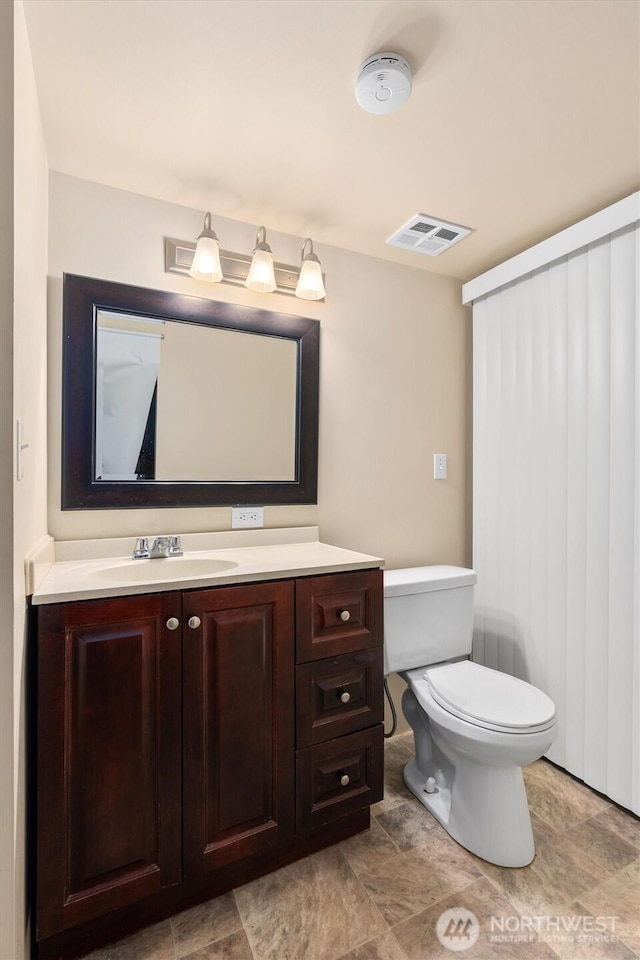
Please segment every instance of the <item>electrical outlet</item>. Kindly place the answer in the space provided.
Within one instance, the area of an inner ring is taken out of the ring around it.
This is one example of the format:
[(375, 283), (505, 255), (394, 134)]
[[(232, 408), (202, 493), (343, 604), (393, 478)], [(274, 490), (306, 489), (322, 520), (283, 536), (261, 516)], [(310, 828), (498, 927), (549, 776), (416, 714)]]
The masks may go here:
[(446, 454), (434, 454), (434, 479), (447, 479), (447, 458)]
[(232, 507), (232, 529), (243, 528), (261, 528), (264, 524), (264, 507)]

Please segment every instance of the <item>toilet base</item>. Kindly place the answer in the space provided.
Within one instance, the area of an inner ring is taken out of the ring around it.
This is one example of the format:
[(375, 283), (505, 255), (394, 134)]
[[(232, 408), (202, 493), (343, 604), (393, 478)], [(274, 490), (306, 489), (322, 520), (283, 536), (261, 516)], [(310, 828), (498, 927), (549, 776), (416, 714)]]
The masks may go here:
[[(459, 720), (452, 718), (452, 725), (458, 724), (457, 731), (437, 723), (422, 708), (412, 690), (407, 688), (403, 695), (402, 705), (404, 714), (414, 733), (415, 757), (404, 768), (404, 780), (409, 789), (455, 840), (468, 850), (486, 861), (505, 867), (520, 867), (528, 865), (534, 859), (535, 847), (527, 798), (521, 766), (513, 763), (513, 739), (504, 739), (502, 744), (498, 735), (491, 732), (491, 741), (472, 741), (473, 728), (468, 732)], [(519, 755), (524, 758), (525, 753), (519, 740)], [(426, 792), (427, 780), (434, 792)]]
[(436, 779), (436, 790), (430, 794), (425, 791), (426, 776), (419, 770), (415, 758), (404, 767), (404, 782), (414, 795), (460, 845), (484, 860), (499, 866), (522, 867), (531, 863), (535, 854), (534, 839), (521, 767), (488, 767), (465, 760), (464, 769), (455, 768), (453, 791), (436, 768), (428, 774)]

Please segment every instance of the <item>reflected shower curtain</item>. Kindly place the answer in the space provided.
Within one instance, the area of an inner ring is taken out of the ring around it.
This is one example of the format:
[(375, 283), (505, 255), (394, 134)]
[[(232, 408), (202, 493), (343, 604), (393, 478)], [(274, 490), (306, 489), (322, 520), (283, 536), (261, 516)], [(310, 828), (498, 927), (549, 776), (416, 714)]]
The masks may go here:
[(531, 681), (555, 699), (560, 733), (548, 757), (625, 807), (640, 813), (640, 440), (639, 226), (637, 222), (474, 301), (474, 565), (478, 573), (474, 660)]
[(136, 480), (136, 469), (159, 370), (162, 339), (161, 335), (121, 330), (98, 325), (96, 367), (95, 476), (105, 480)]

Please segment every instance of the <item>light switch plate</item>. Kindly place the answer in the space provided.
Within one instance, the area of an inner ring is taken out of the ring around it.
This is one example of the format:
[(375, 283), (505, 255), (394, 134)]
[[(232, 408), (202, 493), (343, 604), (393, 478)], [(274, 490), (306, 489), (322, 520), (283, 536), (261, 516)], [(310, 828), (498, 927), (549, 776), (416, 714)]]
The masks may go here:
[(447, 479), (447, 458), (446, 454), (434, 454), (434, 479)]
[(21, 420), (17, 418), (16, 423), (16, 479), (19, 481), (23, 480), (24, 476), (24, 451), (29, 448), (29, 444), (24, 441), (24, 426)]

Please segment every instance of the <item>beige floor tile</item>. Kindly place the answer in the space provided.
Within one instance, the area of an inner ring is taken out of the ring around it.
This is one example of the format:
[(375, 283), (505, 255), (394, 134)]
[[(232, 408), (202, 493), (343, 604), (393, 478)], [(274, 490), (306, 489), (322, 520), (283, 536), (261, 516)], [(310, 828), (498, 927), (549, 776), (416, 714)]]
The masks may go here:
[(413, 743), (412, 734), (395, 737), (385, 740), (384, 747), (385, 759), (385, 763), (396, 761), (403, 764), (412, 758), (413, 754)]
[(405, 732), (406, 733), (394, 736), (385, 742), (388, 744), (396, 744), (404, 748), (408, 752), (411, 757), (414, 755), (414, 735), (412, 731)]
[(601, 798), (583, 784), (576, 781), (570, 776), (544, 760), (540, 760), (523, 769), (529, 805), (532, 812), (558, 831), (567, 829), (586, 819), (594, 816), (610, 806), (609, 802)]
[(538, 842), (533, 863), (523, 868), (507, 868), (495, 866), (484, 861), (478, 861), (481, 871), (490, 878), (513, 905), (517, 912), (529, 915), (540, 914), (555, 914), (598, 883), (597, 869), (584, 852), (563, 835)]
[(214, 942), (185, 957), (185, 960), (253, 960), (252, 952), (246, 934), (241, 930)]
[(333, 873), (337, 859), (342, 860), (334, 846), (302, 859), (238, 888), (234, 892), (237, 906), (243, 922), (250, 916), (254, 910), (260, 911), (264, 903), (276, 898), (280, 901), (293, 902), (304, 900), (321, 890), (325, 875)]
[(405, 765), (410, 761), (412, 754), (408, 748), (401, 742), (403, 738), (393, 738), (385, 743), (384, 762), (384, 800), (372, 806), (372, 813), (376, 816), (410, 800), (418, 803), (404, 783), (402, 774)]
[(386, 930), (386, 924), (338, 849), (334, 847), (278, 871), (279, 876), (271, 874), (235, 891), (238, 908), (256, 960), (333, 960)]
[(378, 815), (377, 819), (379, 824), (403, 852), (428, 843), (433, 831), (442, 829), (430, 812), (419, 803), (407, 803), (395, 807), (389, 811)]
[(422, 910), (478, 878), (480, 873), (469, 854), (442, 832), (434, 831), (427, 846), (412, 850), (395, 858), (386, 865), (370, 869), (360, 874), (360, 878), (371, 898), (389, 924), (393, 925)]
[(629, 812), (613, 805), (592, 819), (596, 822), (613, 830), (617, 833), (625, 840), (640, 851), (640, 819)]
[(388, 931), (375, 939), (371, 940), (340, 958), (340, 960), (407, 960), (406, 955), (399, 945), (392, 932)]
[(581, 849), (596, 866), (596, 875), (599, 881), (616, 872), (638, 857), (638, 849), (626, 842), (618, 833), (602, 823), (591, 818), (568, 831), (564, 836)]
[[(492, 918), (514, 918), (513, 907), (486, 878), (482, 878), (393, 928), (393, 933), (409, 960), (450, 960), (455, 956), (478, 960), (551, 960), (557, 960), (556, 954), (544, 943), (539, 941), (535, 933), (525, 933), (526, 940), (501, 942), (500, 937), (514, 937), (519, 935), (501, 932), (500, 927), (492, 926)], [(461, 906), (472, 912), (479, 923), (479, 935), (477, 941), (469, 948), (459, 952), (454, 952), (439, 941), (435, 928), (443, 911)]]
[(399, 796), (395, 793), (389, 792), (385, 784), (385, 788), (384, 799), (372, 805), (370, 809), (372, 815), (375, 819), (380, 815), (389, 811), (404, 803), (409, 802), (407, 796)]
[(167, 920), (142, 930), (111, 945), (93, 952), (87, 956), (85, 960), (174, 960), (174, 950), (173, 939), (169, 920)]
[(559, 927), (548, 932), (547, 941), (561, 960), (635, 960), (636, 954), (617, 938), (610, 920), (602, 920), (603, 928), (595, 927), (595, 919), (591, 912), (581, 903), (577, 901), (571, 908), (553, 919), (559, 922)]
[(556, 832), (550, 824), (536, 816), (537, 815), (530, 811), (531, 820), (535, 843), (537, 844), (554, 836)]
[(640, 955), (640, 858), (624, 868), (581, 898), (581, 902), (589, 912), (597, 916), (616, 916), (616, 934), (631, 950)]
[(339, 844), (339, 849), (346, 858), (354, 872), (358, 874), (367, 869), (380, 864), (384, 865), (393, 857), (399, 854), (400, 850), (386, 832), (378, 823), (376, 819), (372, 817), (370, 829), (362, 832), (346, 840)]
[(177, 958), (185, 957), (213, 941), (221, 939), (242, 929), (242, 924), (232, 892), (228, 893), (183, 912), (171, 918), (171, 924), (175, 947), (175, 954)]

